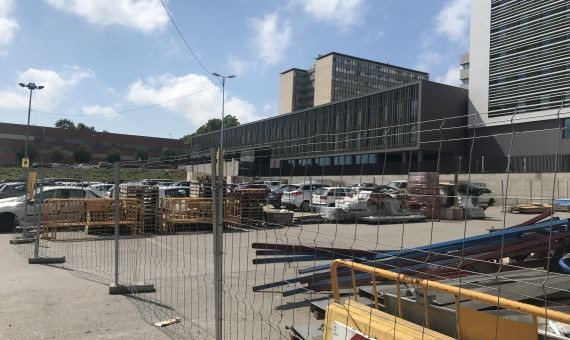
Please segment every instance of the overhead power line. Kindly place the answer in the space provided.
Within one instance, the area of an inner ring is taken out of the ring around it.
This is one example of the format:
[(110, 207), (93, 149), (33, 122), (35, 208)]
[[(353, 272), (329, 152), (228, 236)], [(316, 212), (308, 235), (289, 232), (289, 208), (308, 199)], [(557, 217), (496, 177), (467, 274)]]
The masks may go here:
[[(116, 111), (116, 113), (125, 113), (143, 110), (165, 105), (166, 104), (180, 100), (202, 92), (211, 88), (215, 87), (215, 85), (211, 85), (191, 93), (162, 102), (154, 104), (138, 107), (131, 108), (123, 110)], [(73, 114), (57, 113), (40, 110), (36, 110), (32, 109), (32, 111), (38, 112), (50, 115), (65, 116), (73, 117), (94, 116), (102, 116), (105, 114)], [(11, 114), (16, 114), (15, 112)]]
[(162, 5), (170, 20), (176, 30), (178, 34), (185, 44), (187, 48), (196, 61), (200, 64), (200, 66), (204, 69), (208, 76), (212, 74), (209, 70), (199, 58), (197, 55), (190, 46), (189, 44), (181, 32), (178, 26), (174, 20), (163, 0), (160, 0)]

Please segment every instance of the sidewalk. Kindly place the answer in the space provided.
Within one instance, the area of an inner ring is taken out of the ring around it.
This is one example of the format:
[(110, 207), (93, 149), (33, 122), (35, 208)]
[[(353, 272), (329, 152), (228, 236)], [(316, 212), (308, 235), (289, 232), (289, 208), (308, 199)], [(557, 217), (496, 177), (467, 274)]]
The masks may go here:
[(76, 273), (69, 270), (42, 265), (29, 265), (26, 258), (21, 257), (9, 243), (12, 234), (0, 234), (0, 339), (137, 339), (168, 339), (165, 333), (142, 320), (142, 316), (134, 303), (124, 296), (112, 296), (108, 294), (108, 288), (104, 283), (82, 278)]

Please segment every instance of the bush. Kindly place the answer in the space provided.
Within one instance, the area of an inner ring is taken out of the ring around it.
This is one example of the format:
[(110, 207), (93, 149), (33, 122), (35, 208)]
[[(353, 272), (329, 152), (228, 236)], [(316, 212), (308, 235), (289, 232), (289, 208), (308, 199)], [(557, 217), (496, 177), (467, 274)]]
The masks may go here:
[(79, 163), (87, 163), (91, 160), (92, 156), (92, 153), (90, 148), (88, 145), (82, 144), (74, 151), (73, 156), (75, 160)]
[(121, 160), (121, 151), (118, 149), (114, 148), (109, 150), (106, 156), (106, 160), (111, 163), (113, 163), (117, 162)]
[(56, 146), (51, 149), (49, 154), (50, 158), (53, 162), (58, 163), (62, 162), (65, 158), (65, 153), (62, 147)]
[[(15, 150), (15, 158), (19, 161), (21, 161), (24, 157), (25, 152), (24, 148), (24, 144)], [(37, 156), (37, 151), (32, 145), (28, 145), (28, 159), (29, 157), (31, 163)]]

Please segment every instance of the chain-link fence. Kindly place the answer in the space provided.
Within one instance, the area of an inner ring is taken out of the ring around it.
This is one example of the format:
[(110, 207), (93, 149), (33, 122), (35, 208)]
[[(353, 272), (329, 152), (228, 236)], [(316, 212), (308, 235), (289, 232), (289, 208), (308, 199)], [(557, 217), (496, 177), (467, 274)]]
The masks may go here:
[[(110, 292), (129, 292), (145, 319), (152, 322), (168, 321), (165, 331), (173, 337), (243, 339), (297, 338), (302, 339), (379, 338), (384, 335), (436, 338), (465, 337), (509, 338), (520, 329), (533, 336), (562, 338), (569, 333), (567, 324), (570, 298), (567, 252), (570, 233), (568, 229), (568, 174), (564, 162), (564, 126), (558, 115), (556, 127), (518, 130), (514, 121), (499, 133), (480, 135), (476, 118), (443, 116), (413, 125), (395, 122), (382, 128), (260, 145), (232, 146), (223, 151), (207, 149), (169, 158), (117, 164), (115, 169), (100, 169), (89, 178), (94, 170), (76, 169), (74, 178), (54, 178), (55, 169), (36, 168), (33, 195), (20, 203), (15, 214), (15, 248), (28, 258), (65, 258), (64, 266), (100, 275), (111, 283)], [(547, 139), (552, 156), (551, 173), (531, 173), (514, 152), (546, 132), (556, 137)], [(501, 139), (503, 154), (489, 155), (489, 141)], [(502, 172), (488, 172), (489, 162), (504, 165)], [(406, 148), (392, 147), (400, 140), (412, 146)], [(489, 332), (475, 334), (470, 324)], [(373, 140), (376, 149), (363, 148)], [(459, 143), (467, 151), (457, 153)]]

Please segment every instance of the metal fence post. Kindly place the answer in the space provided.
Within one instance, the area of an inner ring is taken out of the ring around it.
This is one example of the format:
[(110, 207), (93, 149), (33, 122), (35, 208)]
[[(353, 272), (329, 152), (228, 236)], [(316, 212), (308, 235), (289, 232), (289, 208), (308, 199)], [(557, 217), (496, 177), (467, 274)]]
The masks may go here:
[(114, 234), (114, 264), (115, 268), (114, 275), (114, 283), (117, 288), (119, 285), (118, 279), (119, 273), (119, 225), (120, 219), (119, 182), (119, 162), (115, 162), (114, 171)]
[(222, 340), (222, 269), (223, 231), (223, 215), (224, 211), (223, 204), (223, 192), (224, 188), (223, 177), (223, 150), (219, 147), (217, 154), (215, 149), (211, 149), (212, 157), (212, 168), (213, 204), (213, 244), (214, 262), (215, 318), (215, 332), (217, 340)]
[(34, 257), (37, 258), (39, 257), (40, 231), (42, 228), (42, 216), (43, 218), (42, 208), (43, 198), (42, 200), (43, 192), (43, 179), (42, 168), (40, 167), (38, 179), (37, 184), (38, 182), (40, 187), (39, 200), (37, 195), (34, 197), (35, 199), (37, 210), (36, 212), (37, 216), (36, 221), (37, 219), (36, 228), (35, 238), (34, 251)]

